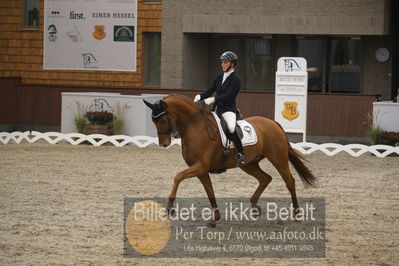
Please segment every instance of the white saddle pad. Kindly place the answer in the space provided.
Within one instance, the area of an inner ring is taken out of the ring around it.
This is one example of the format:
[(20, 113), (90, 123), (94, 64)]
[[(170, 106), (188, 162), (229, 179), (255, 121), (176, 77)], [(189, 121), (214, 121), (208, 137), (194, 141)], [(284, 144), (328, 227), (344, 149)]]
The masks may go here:
[[(255, 130), (251, 124), (244, 120), (238, 120), (237, 123), (240, 127), (243, 133), (242, 144), (243, 146), (247, 146), (256, 144), (257, 142), (257, 135)], [(214, 116), (218, 126), (223, 146), (226, 147), (227, 138), (222, 128), (220, 119), (216, 113), (212, 112), (213, 116)], [(229, 142), (228, 148), (235, 148), (234, 144), (230, 141)]]

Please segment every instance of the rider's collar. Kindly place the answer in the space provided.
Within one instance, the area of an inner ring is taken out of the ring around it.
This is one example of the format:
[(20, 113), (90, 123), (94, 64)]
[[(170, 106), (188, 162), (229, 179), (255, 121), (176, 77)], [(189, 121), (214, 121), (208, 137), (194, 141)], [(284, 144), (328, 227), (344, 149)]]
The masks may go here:
[(229, 76), (233, 71), (234, 73), (235, 69), (231, 67), (228, 71), (224, 72), (224, 74), (228, 74)]
[(224, 72), (223, 76), (222, 85), (226, 79), (234, 72), (234, 69), (230, 70), (232, 71)]

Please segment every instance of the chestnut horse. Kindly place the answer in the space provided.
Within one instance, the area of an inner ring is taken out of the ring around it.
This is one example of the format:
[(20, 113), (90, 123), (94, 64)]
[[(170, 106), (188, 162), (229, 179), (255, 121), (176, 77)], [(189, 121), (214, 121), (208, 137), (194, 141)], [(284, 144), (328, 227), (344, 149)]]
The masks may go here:
[[(211, 180), (209, 175), (209, 171), (218, 167), (221, 160), (224, 149), (213, 115), (196, 104), (188, 97), (181, 95), (170, 95), (153, 104), (144, 101), (147, 106), (152, 109), (152, 119), (157, 129), (160, 147), (168, 147), (171, 143), (171, 137), (180, 135), (182, 145), (182, 155), (189, 168), (180, 172), (175, 176), (172, 190), (170, 194), (167, 209), (172, 208), (180, 182), (185, 179), (197, 176), (205, 189), (214, 213), (209, 225), (214, 227), (220, 216)], [(259, 138), (255, 145), (244, 146), (245, 163), (239, 166), (246, 173), (253, 176), (260, 182), (250, 200), (252, 208), (257, 208), (260, 213), (260, 208), (257, 204), (259, 198), (273, 178), (259, 167), (259, 162), (266, 157), (280, 173), (291, 195), (294, 210), (298, 210), (299, 206), (296, 195), (295, 182), (290, 170), (288, 161), (290, 161), (306, 185), (313, 186), (316, 179), (306, 166), (302, 163), (302, 158), (290, 145), (283, 129), (277, 122), (260, 116), (246, 118), (245, 120), (252, 124)], [(235, 168), (235, 152), (230, 152), (230, 157), (223, 163), (226, 169)]]

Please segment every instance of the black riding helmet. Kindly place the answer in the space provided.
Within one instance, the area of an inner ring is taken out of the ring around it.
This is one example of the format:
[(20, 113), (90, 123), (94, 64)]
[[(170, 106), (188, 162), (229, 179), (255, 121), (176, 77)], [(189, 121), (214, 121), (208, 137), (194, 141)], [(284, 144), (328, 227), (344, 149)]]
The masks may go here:
[(226, 60), (231, 62), (235, 68), (236, 65), (237, 67), (238, 62), (238, 58), (237, 55), (233, 52), (231, 51), (227, 51), (225, 52), (220, 56), (220, 60)]

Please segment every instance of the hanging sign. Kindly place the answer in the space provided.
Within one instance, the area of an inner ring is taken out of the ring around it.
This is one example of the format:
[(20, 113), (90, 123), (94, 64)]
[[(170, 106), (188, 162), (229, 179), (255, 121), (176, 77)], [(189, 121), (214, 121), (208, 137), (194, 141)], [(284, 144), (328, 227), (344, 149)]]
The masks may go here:
[(131, 71), (136, 71), (137, 14), (137, 0), (49, 0), (45, 0), (44, 45), (44, 69), (96, 70)]

